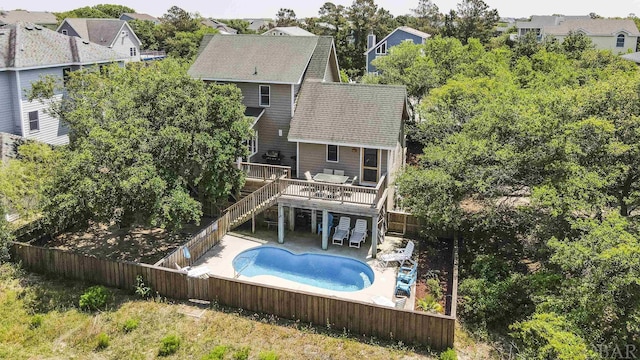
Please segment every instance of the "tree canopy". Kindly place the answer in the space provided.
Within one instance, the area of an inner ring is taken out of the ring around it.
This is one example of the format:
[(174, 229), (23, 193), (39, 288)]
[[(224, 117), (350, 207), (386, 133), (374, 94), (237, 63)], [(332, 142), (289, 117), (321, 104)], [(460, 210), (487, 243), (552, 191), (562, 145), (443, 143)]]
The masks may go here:
[(59, 228), (88, 221), (105, 222), (114, 221), (122, 226), (134, 224), (148, 224), (165, 227), (173, 230), (190, 221), (198, 222), (202, 214), (201, 203), (226, 198), (231, 190), (241, 185), (243, 178), (235, 163), (237, 158), (246, 155), (245, 140), (250, 137), (249, 125), (245, 117), (240, 91), (232, 85), (213, 85), (192, 78), (186, 74), (187, 64), (171, 60), (147, 64), (138, 64), (124, 68), (113, 65), (107, 68), (91, 68), (72, 73), (65, 87), (67, 95), (61, 102), (53, 106), (51, 111), (70, 127), (70, 144), (63, 152), (63, 160), (57, 170), (45, 202), (45, 211), (52, 227)]

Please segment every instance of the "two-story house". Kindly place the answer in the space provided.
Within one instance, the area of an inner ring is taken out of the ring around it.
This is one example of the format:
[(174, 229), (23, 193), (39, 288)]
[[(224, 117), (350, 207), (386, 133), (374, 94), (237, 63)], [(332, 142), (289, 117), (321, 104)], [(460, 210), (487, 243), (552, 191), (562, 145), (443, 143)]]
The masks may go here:
[(366, 69), (367, 73), (374, 73), (378, 70), (372, 65), (372, 61), (378, 57), (387, 55), (389, 49), (405, 41), (410, 41), (416, 44), (423, 44), (431, 35), (409, 27), (403, 26), (397, 28), (380, 41), (376, 42), (376, 38), (375, 34), (369, 34), (367, 40), (367, 50), (364, 54), (366, 58)]
[(50, 12), (44, 12), (20, 10), (16, 10), (8, 11), (0, 10), (0, 26), (8, 24), (15, 24), (19, 22), (26, 22), (41, 26), (54, 30), (57, 26), (58, 22), (56, 16)]
[[(110, 49), (76, 37), (69, 37), (34, 24), (19, 22), (13, 25), (7, 25), (0, 28), (0, 132), (17, 135), (27, 139), (32, 139), (55, 145), (68, 144), (68, 129), (56, 118), (47, 112), (49, 102), (29, 101), (27, 95), (32, 83), (47, 75), (64, 80), (69, 72), (88, 66), (116, 62), (123, 63), (124, 57)], [(57, 92), (53, 101), (62, 97), (62, 93)]]
[(66, 18), (60, 25), (56, 31), (65, 35), (78, 37), (99, 45), (105, 46), (127, 57), (127, 61), (140, 61), (140, 52), (141, 42), (136, 35), (126, 20), (110, 19), (72, 18)]

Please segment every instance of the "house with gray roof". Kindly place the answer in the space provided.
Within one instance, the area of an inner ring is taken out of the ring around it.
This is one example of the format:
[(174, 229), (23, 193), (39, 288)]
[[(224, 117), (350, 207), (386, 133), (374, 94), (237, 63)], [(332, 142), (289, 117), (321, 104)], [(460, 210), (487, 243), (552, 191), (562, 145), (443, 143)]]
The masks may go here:
[(366, 69), (367, 73), (374, 73), (378, 70), (372, 65), (372, 61), (381, 56), (386, 56), (389, 50), (393, 47), (405, 41), (409, 41), (415, 44), (423, 44), (431, 35), (415, 29), (406, 26), (402, 26), (395, 29), (383, 39), (377, 42), (375, 34), (372, 33), (368, 35), (367, 44), (367, 50), (364, 54), (366, 58)]
[(301, 28), (296, 26), (289, 27), (276, 27), (269, 30), (263, 33), (262, 35), (275, 36), (316, 36), (316, 35)]
[(221, 34), (229, 35), (232, 34), (237, 34), (238, 31), (219, 21), (212, 19), (203, 19), (202, 21), (201, 19), (201, 24), (208, 27), (216, 29)]
[(146, 21), (150, 21), (154, 23), (156, 25), (160, 24), (161, 21), (157, 18), (148, 14), (140, 13), (124, 13), (118, 18), (121, 20), (128, 21), (135, 20)]
[(26, 22), (45, 27), (54, 30), (57, 26), (58, 22), (56, 16), (50, 12), (38, 12), (22, 10), (18, 10), (6, 11), (0, 10), (0, 25), (15, 24), (18, 22)]
[[(20, 22), (0, 28), (0, 105), (0, 132), (12, 134), (28, 139), (32, 139), (55, 145), (68, 144), (68, 130), (61, 121), (47, 112), (49, 102), (29, 101), (26, 94), (31, 88), (31, 84), (37, 81), (43, 76), (53, 76), (63, 81), (70, 72), (86, 67), (112, 63), (124, 63), (125, 58), (113, 50), (76, 37), (69, 37), (34, 24)], [(52, 101), (59, 100), (63, 94), (58, 91)]]
[(78, 37), (97, 44), (110, 48), (126, 57), (128, 61), (140, 61), (140, 50), (141, 42), (136, 35), (126, 20), (112, 19), (74, 18), (66, 18), (55, 31), (65, 35)]

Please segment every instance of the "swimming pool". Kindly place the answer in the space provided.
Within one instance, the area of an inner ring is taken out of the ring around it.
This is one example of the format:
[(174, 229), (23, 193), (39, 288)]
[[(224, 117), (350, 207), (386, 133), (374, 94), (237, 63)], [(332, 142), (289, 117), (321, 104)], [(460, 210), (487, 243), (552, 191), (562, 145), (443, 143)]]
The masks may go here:
[(238, 274), (250, 277), (261, 275), (270, 275), (304, 284), (331, 290), (342, 291), (357, 291), (368, 287), (374, 282), (374, 273), (370, 266), (360, 261), (345, 257), (312, 253), (294, 254), (285, 249), (268, 246), (262, 246), (244, 251), (236, 256), (233, 261), (233, 267)]

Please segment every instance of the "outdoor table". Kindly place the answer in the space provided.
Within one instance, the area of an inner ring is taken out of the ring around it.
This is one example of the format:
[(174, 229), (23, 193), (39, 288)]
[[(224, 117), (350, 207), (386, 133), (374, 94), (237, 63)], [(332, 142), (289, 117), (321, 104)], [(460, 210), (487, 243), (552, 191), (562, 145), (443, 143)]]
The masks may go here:
[(336, 184), (344, 184), (348, 181), (349, 177), (348, 176), (340, 175), (329, 174), (321, 173), (317, 173), (313, 178), (314, 181), (321, 182)]

